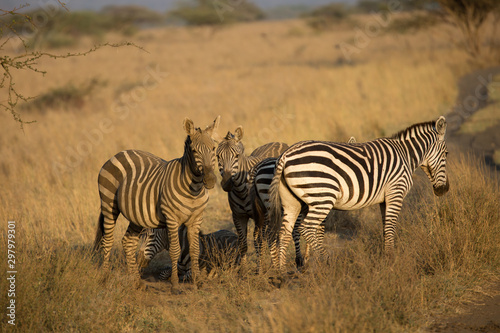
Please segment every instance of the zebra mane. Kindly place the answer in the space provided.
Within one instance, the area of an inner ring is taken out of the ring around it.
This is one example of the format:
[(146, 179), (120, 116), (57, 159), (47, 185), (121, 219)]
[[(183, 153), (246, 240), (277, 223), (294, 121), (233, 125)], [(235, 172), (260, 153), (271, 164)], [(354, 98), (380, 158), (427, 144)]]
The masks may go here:
[(193, 165), (194, 161), (194, 157), (191, 149), (190, 146), (192, 142), (191, 135), (187, 135), (184, 145), (184, 151), (183, 158), (185, 158), (186, 163), (182, 163), (181, 166), (181, 173), (185, 172), (186, 166), (189, 167), (190, 171), (194, 174), (192, 175), (198, 176), (200, 175), (195, 165)]
[(423, 129), (426, 131), (432, 130), (436, 132), (437, 133), (435, 126), (435, 121), (427, 121), (429, 122), (424, 122), (415, 124), (410, 126), (407, 128), (396, 133), (389, 138), (394, 139), (396, 139), (403, 140), (408, 137), (410, 137), (413, 132), (414, 134), (416, 130)]
[(229, 131), (228, 131), (224, 139), (227, 140), (233, 139), (235, 138), (234, 134), (233, 134)]

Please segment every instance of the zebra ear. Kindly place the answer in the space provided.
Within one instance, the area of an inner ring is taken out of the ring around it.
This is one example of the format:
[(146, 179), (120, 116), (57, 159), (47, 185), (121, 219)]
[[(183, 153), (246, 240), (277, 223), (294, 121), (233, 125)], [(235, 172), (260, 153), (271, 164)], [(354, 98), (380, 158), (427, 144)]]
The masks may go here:
[(205, 132), (206, 132), (212, 136), (213, 139), (214, 133), (215, 135), (220, 122), (220, 115), (216, 117), (216, 118), (212, 124), (206, 127)]
[(210, 127), (212, 131), (217, 131), (218, 127), (220, 123), (220, 119), (221, 117), (222, 116), (218, 115), (211, 126), (208, 127)]
[(235, 131), (235, 137), (236, 141), (240, 141), (242, 139), (243, 135), (243, 129), (241, 125), (237, 127)]
[(188, 135), (190, 135), (194, 134), (195, 130), (194, 124), (192, 120), (186, 117), (183, 122), (183, 125), (184, 129)]
[(442, 116), (438, 118), (438, 119), (436, 122), (435, 127), (438, 133), (441, 137), (444, 137), (446, 130), (447, 125), (446, 122), (445, 117)]
[(356, 143), (356, 141), (355, 137), (351, 136), (347, 143), (350, 144)]

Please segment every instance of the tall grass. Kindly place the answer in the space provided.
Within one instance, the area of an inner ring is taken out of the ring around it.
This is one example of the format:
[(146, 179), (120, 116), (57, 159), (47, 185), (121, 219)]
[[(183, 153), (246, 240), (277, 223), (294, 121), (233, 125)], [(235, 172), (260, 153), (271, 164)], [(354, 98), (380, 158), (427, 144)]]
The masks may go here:
[[(119, 218), (110, 274), (101, 272), (89, 253), (97, 221), (99, 201), (95, 177), (103, 163), (121, 149), (133, 148), (149, 151), (167, 160), (181, 156), (185, 137), (181, 126), (183, 117), (190, 116), (198, 127), (221, 113), (221, 127), (229, 131), (242, 124), (246, 132), (243, 139), (247, 152), (268, 141), (294, 142), (305, 139), (346, 141), (353, 134), (360, 142), (396, 132), (413, 123), (430, 120), (446, 113), (456, 96), (456, 78), (473, 68), (466, 55), (448, 41), (459, 34), (453, 29), (439, 25), (428, 32), (401, 36), (382, 34), (354, 57), (352, 65), (343, 65), (341, 52), (332, 45), (333, 41), (349, 40), (354, 32), (345, 27), (317, 35), (300, 21), (245, 23), (213, 34), (206, 28), (174, 28), (140, 31), (133, 40), (149, 51), (109, 49), (69, 61), (44, 60), (41, 66), (48, 73), (43, 79), (20, 72), (19, 86), (28, 96), (42, 95), (70, 82), (84, 82), (93, 76), (108, 83), (93, 90), (79, 109), (47, 106), (44, 112), (31, 111), (27, 120), (38, 120), (21, 132), (6, 114), (0, 114), (0, 185), (0, 219), (3, 232), (8, 219), (17, 221), (17, 330), (77, 331), (98, 330), (109, 331), (267, 331), (272, 330), (309, 331), (415, 331), (426, 325), (431, 315), (453, 312), (457, 305), (491, 282), (499, 272), (499, 199), (498, 180), (490, 177), (484, 167), (467, 157), (451, 153), (450, 175), (451, 191), (443, 198), (435, 199), (427, 181), (418, 181), (404, 204), (399, 225), (396, 254), (392, 260), (383, 257), (379, 208), (334, 215), (335, 229), (344, 232), (339, 236), (327, 235), (331, 265), (317, 264), (278, 290), (268, 283), (269, 272), (259, 276), (229, 270), (206, 282), (200, 291), (184, 284), (184, 295), (171, 296), (168, 283), (150, 283), (145, 290), (132, 289), (119, 242), (127, 223)], [(226, 194), (217, 186), (211, 193), (202, 229), (206, 232), (233, 227)], [(0, 306), (7, 308), (5, 269), (0, 276)], [(7, 233), (2, 232), (0, 247), (5, 250)], [(122, 36), (108, 35), (110, 42)], [(290, 36), (291, 28), (302, 33)], [(128, 114), (118, 107), (128, 106)], [(152, 80), (151, 73), (162, 74)]]

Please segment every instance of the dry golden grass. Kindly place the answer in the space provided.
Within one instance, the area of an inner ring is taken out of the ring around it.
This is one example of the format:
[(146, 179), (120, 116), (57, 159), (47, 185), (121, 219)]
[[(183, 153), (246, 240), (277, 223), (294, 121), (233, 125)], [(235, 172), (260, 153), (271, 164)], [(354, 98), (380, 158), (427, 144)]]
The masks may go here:
[[(411, 124), (432, 119), (448, 112), (456, 97), (456, 78), (476, 67), (450, 38), (459, 41), (458, 33), (445, 25), (411, 35), (379, 35), (347, 65), (336, 44), (353, 38), (352, 26), (318, 34), (311, 32), (302, 21), (243, 23), (214, 32), (207, 28), (168, 28), (142, 31), (133, 39), (150, 53), (133, 48), (103, 49), (86, 57), (44, 62), (40, 66), (49, 73), (43, 78), (18, 71), (18, 87), (27, 95), (41, 94), (71, 82), (78, 86), (97, 77), (103, 83), (79, 109), (58, 109), (24, 113), (24, 120), (38, 120), (21, 132), (7, 114), (0, 114), (0, 184), (0, 218), (5, 231), (7, 220), (17, 220), (18, 279), (17, 328), (21, 331), (44, 330), (67, 331), (182, 331), (416, 331), (427, 324), (431, 315), (449, 312), (480, 287), (492, 280), (500, 267), (499, 192), (497, 179), (489, 178), (485, 169), (470, 158), (455, 154), (450, 165), (451, 190), (443, 199), (433, 199), (428, 181), (419, 181), (406, 202), (400, 220), (395, 260), (383, 258), (378, 208), (338, 216), (338, 223), (349, 221), (356, 234), (339, 248), (339, 238), (328, 235), (332, 265), (317, 264), (279, 290), (268, 284), (268, 274), (239, 276), (237, 272), (225, 272), (198, 291), (185, 284), (183, 296), (170, 296), (168, 285), (157, 283), (145, 290), (132, 290), (119, 244), (127, 223), (120, 217), (111, 272), (105, 275), (91, 259), (89, 249), (94, 236), (99, 204), (96, 180), (101, 165), (116, 152), (127, 148), (142, 149), (167, 159), (179, 157), (183, 148), (182, 118), (188, 116), (199, 126), (208, 125), (218, 113), (222, 116), (220, 135), (243, 124), (245, 131), (244, 142), (248, 151), (268, 141), (294, 142), (305, 139), (346, 140), (353, 134), (359, 142), (388, 135)], [(206, 232), (233, 227), (225, 194), (218, 186), (212, 192), (203, 228)], [(2, 305), (6, 304), (6, 278), (1, 278)], [(153, 71), (160, 73), (158, 82), (150, 78)], [(7, 244), (5, 236), (1, 238), (2, 248)]]

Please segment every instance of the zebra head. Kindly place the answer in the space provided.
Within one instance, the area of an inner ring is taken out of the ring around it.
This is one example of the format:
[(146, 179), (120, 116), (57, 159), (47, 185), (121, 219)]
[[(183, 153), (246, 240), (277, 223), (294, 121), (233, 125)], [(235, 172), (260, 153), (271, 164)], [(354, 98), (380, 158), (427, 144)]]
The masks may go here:
[(188, 156), (189, 163), (191, 170), (195, 176), (202, 176), (205, 188), (210, 189), (215, 186), (216, 176), (214, 171), (216, 164), (216, 160), (215, 151), (217, 143), (214, 137), (220, 121), (220, 116), (218, 116), (211, 125), (207, 126), (205, 130), (201, 130), (200, 128), (195, 128), (192, 120), (188, 118), (185, 118), (184, 123), (184, 128), (188, 136), (186, 140), (185, 155)]
[(217, 148), (217, 155), (219, 170), (222, 177), (221, 186), (224, 191), (228, 192), (232, 190), (234, 183), (234, 177), (238, 174), (239, 166), (239, 158), (244, 152), (244, 147), (241, 141), (240, 141), (243, 135), (243, 128), (240, 126), (235, 129), (235, 134), (228, 132), (224, 139), (219, 144)]
[(443, 196), (449, 189), (449, 183), (446, 170), (447, 148), (444, 138), (446, 131), (446, 123), (445, 119), (442, 115), (436, 122), (434, 128), (437, 133), (437, 140), (432, 144), (424, 157), (421, 167), (426, 174), (433, 185), (434, 194), (437, 196)]

